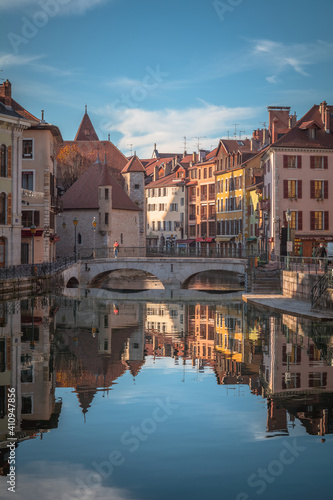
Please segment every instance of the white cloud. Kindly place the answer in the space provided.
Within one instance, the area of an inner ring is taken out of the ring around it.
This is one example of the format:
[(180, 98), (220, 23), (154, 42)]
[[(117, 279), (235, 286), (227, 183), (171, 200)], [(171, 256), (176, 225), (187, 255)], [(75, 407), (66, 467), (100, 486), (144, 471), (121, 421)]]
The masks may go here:
[(30, 64), (42, 58), (44, 56), (39, 55), (33, 56), (28, 56), (16, 55), (11, 53), (5, 54), (7, 53), (1, 53), (0, 56), (0, 66), (2, 67), (17, 66), (21, 66)]
[(47, 57), (44, 55), (40, 55), (24, 56), (11, 53), (0, 53), (0, 67), (7, 69), (8, 67), (15, 66), (28, 66), (37, 71), (54, 75), (58, 76), (70, 76), (77, 75), (80, 70), (78, 69), (72, 68), (69, 70), (41, 63), (39, 61)]
[[(58, 4), (59, 8), (59, 15), (79, 15), (83, 14), (87, 11), (107, 3), (115, 0), (53, 0)], [(41, 9), (40, 1), (34, 0), (1, 0), (0, 5), (0, 10), (9, 10), (13, 11), (18, 10), (35, 8), (36, 11)]]
[(291, 69), (303, 76), (311, 75), (307, 69), (321, 62), (331, 61), (333, 58), (333, 43), (318, 40), (310, 43), (297, 43), (291, 44), (280, 42), (276, 42), (269, 40), (251, 40), (250, 43), (254, 46), (250, 50), (249, 58), (254, 66), (266, 68), (273, 71), (275, 75), (266, 77), (266, 80), (270, 83), (275, 83), (278, 75)]
[(98, 128), (105, 133), (115, 131), (119, 132), (123, 135), (118, 147), (123, 150), (128, 150), (128, 144), (133, 144), (133, 148), (142, 157), (150, 157), (154, 142), (160, 151), (183, 152), (183, 138), (186, 135), (189, 153), (197, 148), (198, 137), (202, 148), (211, 149), (217, 146), (220, 138), (227, 136), (227, 129), (232, 136), (233, 129), (232, 122), (240, 123), (240, 127), (244, 131), (249, 120), (256, 122), (261, 110), (251, 107), (230, 108), (204, 103), (200, 106), (183, 109), (162, 109), (154, 111), (136, 108), (127, 108), (120, 110), (110, 105), (103, 109), (95, 110), (96, 113), (103, 117)]
[(271, 76), (266, 77), (266, 81), (269, 83), (275, 84), (278, 83), (277, 77), (275, 75), (271, 75)]
[[(20, 470), (19, 480), (17, 480), (16, 489), (14, 496), (17, 500), (34, 500), (37, 498), (44, 500), (60, 500), (64, 499), (97, 500), (129, 500), (133, 498), (127, 490), (113, 487), (103, 486), (104, 479), (100, 474), (96, 474), (96, 470), (92, 467), (91, 470), (85, 469), (82, 465), (76, 464), (56, 463), (58, 462), (48, 463), (35, 461), (26, 465), (24, 472)], [(13, 493), (3, 490), (1, 496), (1, 500), (13, 500)], [(95, 480), (90, 474), (95, 474)], [(96, 460), (97, 464), (102, 461)]]

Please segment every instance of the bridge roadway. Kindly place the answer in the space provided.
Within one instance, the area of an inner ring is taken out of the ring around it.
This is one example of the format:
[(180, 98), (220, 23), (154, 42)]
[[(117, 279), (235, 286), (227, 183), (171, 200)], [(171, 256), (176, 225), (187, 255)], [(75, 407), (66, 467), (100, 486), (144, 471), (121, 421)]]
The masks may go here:
[(117, 257), (119, 258), (81, 260), (64, 270), (62, 274), (64, 285), (67, 286), (69, 281), (73, 282), (77, 282), (79, 286), (88, 287), (96, 287), (112, 272), (118, 270), (137, 270), (145, 272), (157, 278), (163, 285), (165, 289), (181, 289), (191, 277), (199, 273), (207, 271), (223, 271), (235, 273), (237, 275), (245, 276), (247, 267), (247, 259), (233, 258), (213, 258), (171, 257)]

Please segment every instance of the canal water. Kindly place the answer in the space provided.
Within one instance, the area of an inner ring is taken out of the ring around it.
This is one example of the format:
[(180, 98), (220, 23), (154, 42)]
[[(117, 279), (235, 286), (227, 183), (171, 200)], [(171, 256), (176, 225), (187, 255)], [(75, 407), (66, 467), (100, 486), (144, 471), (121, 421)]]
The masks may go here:
[[(332, 365), (333, 329), (331, 322), (317, 323), (290, 315), (273, 313), (247, 306), (238, 295), (213, 294), (209, 300), (198, 293), (197, 297), (177, 301), (136, 298), (132, 292), (127, 299), (115, 300), (110, 292), (107, 298), (50, 296), (37, 297), (0, 304), (0, 495), (2, 499), (80, 500), (195, 500), (218, 498), (230, 500), (331, 498), (332, 485), (331, 472), (333, 441), (333, 369)], [(15, 393), (15, 442), (8, 433), (9, 418), (13, 413), (8, 402)], [(15, 496), (9, 489), (12, 479), (15, 484)]]

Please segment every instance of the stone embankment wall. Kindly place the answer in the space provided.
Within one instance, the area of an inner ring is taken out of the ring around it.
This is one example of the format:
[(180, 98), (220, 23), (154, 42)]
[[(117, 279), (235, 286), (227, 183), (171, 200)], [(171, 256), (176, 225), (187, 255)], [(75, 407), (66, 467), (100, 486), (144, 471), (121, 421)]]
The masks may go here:
[(282, 271), (282, 292), (285, 296), (301, 300), (310, 301), (311, 299), (311, 290), (321, 275), (309, 274), (298, 272), (286, 271)]
[[(322, 275), (299, 273), (301, 272), (294, 272), (282, 271), (282, 292), (285, 296), (296, 299), (308, 301), (311, 301), (311, 291), (313, 286), (315, 285)], [(314, 309), (321, 310), (333, 310), (333, 289), (328, 289), (318, 300), (315, 305)]]

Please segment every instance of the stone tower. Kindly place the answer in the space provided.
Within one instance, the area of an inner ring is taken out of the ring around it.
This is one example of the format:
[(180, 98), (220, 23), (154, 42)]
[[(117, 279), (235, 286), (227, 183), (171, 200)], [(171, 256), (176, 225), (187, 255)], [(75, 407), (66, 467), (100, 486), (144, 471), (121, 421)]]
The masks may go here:
[[(140, 234), (146, 235), (145, 224), (146, 219), (145, 212), (145, 169), (136, 154), (134, 155), (123, 169), (121, 172), (124, 178), (125, 184), (124, 189), (133, 202), (138, 206), (141, 210), (139, 214), (139, 226)], [(145, 247), (145, 239), (143, 236), (143, 244)]]

